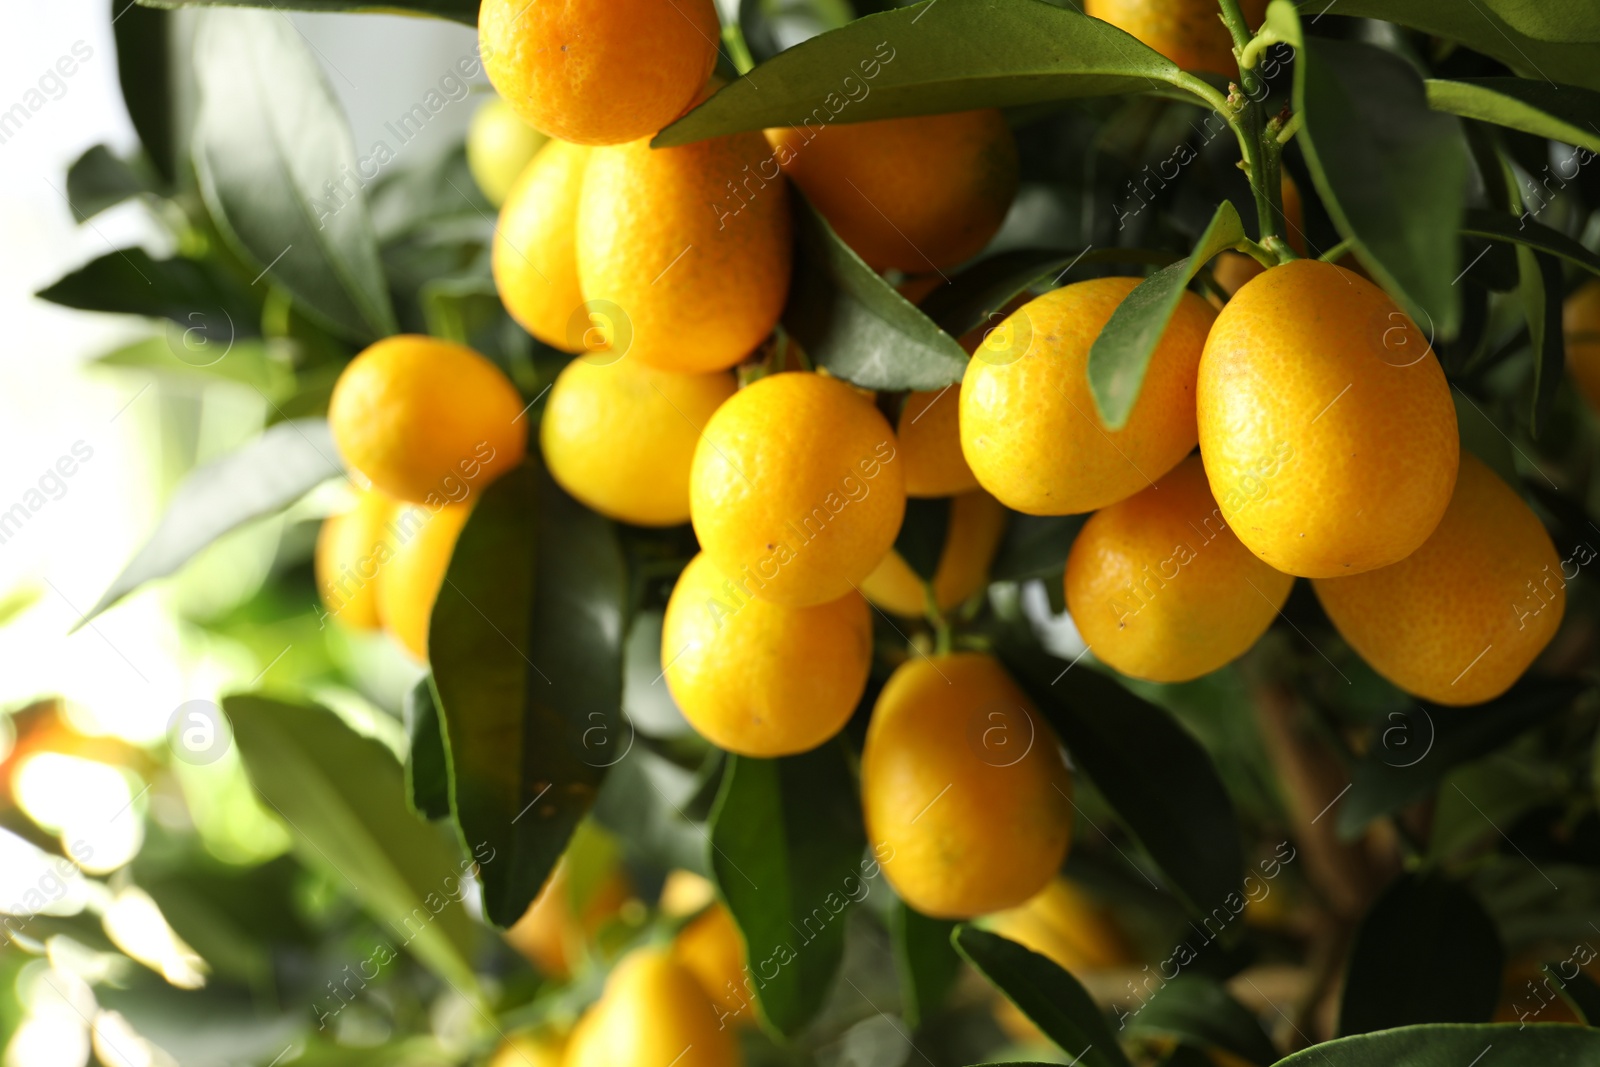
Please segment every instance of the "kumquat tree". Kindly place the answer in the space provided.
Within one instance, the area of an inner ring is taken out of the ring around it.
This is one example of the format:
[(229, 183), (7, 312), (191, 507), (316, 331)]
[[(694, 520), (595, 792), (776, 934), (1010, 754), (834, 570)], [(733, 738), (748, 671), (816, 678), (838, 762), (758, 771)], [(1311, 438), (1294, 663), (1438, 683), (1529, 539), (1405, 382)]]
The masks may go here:
[[(539, 1067), (1205, 1067), (1580, 1067), (1600, 1060), (1600, 392), (1600, 1), (1584, 0), (340, 0), (74, 0), (80, 16), (8, 11), (28, 45), (0, 107), (0, 157), (11, 167), (95, 98), (122, 124), (19, 179), (78, 250), (42, 259), (18, 222), (19, 307), (99, 346), (58, 373), (49, 336), (17, 358), (0, 535), (0, 842), (0, 1037), (6, 1067), (260, 1064)], [(411, 102), (380, 87), (420, 69), (407, 48), (455, 56)], [(38, 430), (59, 386), (94, 398), (70, 420)]]

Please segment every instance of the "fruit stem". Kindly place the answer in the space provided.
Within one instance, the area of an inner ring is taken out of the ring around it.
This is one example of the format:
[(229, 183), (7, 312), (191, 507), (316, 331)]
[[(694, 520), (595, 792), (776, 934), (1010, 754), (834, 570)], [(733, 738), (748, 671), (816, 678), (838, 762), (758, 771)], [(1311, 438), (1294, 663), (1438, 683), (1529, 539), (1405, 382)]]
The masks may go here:
[(934, 629), (935, 647), (935, 654), (942, 656), (950, 653), (952, 642), (952, 629), (948, 620), (939, 606), (932, 582), (924, 579), (922, 583), (926, 614)]
[(1350, 238), (1342, 241), (1318, 257), (1321, 262), (1335, 262), (1353, 248), (1355, 244), (1355, 238)]
[(1269, 268), (1279, 265), (1280, 261), (1274, 253), (1264, 246), (1246, 238), (1235, 246), (1235, 250), (1248, 254), (1258, 261), (1264, 267)]
[[(1222, 19), (1234, 42), (1234, 54), (1240, 65), (1240, 78), (1237, 86), (1231, 85), (1228, 102), (1235, 110), (1239, 124), (1244, 166), (1256, 202), (1261, 244), (1279, 253), (1271, 240), (1280, 235), (1281, 199), (1279, 157), (1280, 145), (1265, 118), (1262, 103), (1266, 87), (1254, 68), (1254, 58), (1265, 45), (1251, 51), (1254, 36), (1244, 16), (1238, 0), (1218, 0)], [(1278, 253), (1275, 262), (1282, 262), (1284, 257)]]

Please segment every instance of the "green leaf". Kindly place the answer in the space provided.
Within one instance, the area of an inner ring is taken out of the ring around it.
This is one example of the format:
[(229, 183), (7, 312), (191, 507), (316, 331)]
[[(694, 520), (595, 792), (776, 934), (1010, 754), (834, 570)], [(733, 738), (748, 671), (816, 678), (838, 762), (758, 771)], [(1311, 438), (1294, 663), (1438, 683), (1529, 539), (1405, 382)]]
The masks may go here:
[(303, 863), (327, 870), (336, 884), (349, 888), (362, 907), (381, 922), (393, 948), (408, 950), (463, 995), (482, 999), (470, 961), (476, 932), (461, 899), (474, 858), (483, 863), (486, 854), (465, 857), (436, 829), (418, 821), (407, 811), (403, 771), (385, 744), (354, 732), (332, 712), (320, 707), (295, 705), (249, 695), (229, 697), (223, 702), (246, 770), (259, 796), (285, 820)]
[(1137, 400), (1148, 365), (1190, 281), (1217, 253), (1235, 246), (1246, 237), (1238, 212), (1230, 201), (1224, 200), (1218, 207), (1189, 258), (1159, 270), (1135, 287), (1115, 310), (1090, 348), (1087, 372), (1097, 412), (1107, 429), (1114, 431), (1124, 428)]
[(193, 139), (194, 161), (204, 199), (217, 224), (247, 259), (282, 285), (332, 329), (356, 342), (395, 334), (397, 326), (357, 170), (357, 159), (343, 114), (316, 61), (285, 14), (270, 11), (207, 12), (196, 32), (194, 59), (200, 102)]
[(1136, 696), (1110, 678), (1081, 664), (1074, 666), (1021, 641), (999, 643), (996, 652), (1025, 691), (1029, 693), (1072, 756), (1075, 766), (1088, 776), (1190, 908), (1201, 915), (1232, 908), (1231, 898), (1242, 908), (1243, 857), (1232, 803), (1207, 752), (1166, 712)]
[(192, 471), (176, 489), (154, 533), (86, 615), (74, 626), (76, 630), (145, 582), (173, 574), (193, 556), (225, 534), (247, 522), (276, 513), (324, 481), (344, 474), (325, 419), (301, 419), (276, 424), (239, 450)]
[(640, 746), (608, 770), (593, 809), (593, 821), (615, 833), (636, 859), (662, 869), (682, 868), (709, 875), (706, 851), (706, 829), (685, 814), (704, 782), (686, 770)]
[[(181, 331), (164, 337), (152, 337), (123, 346), (96, 358), (92, 363), (93, 367), (142, 372), (147, 375), (170, 375), (194, 382), (234, 382), (253, 387), (269, 397), (280, 397), (288, 394), (294, 386), (295, 375), (287, 360), (274, 358), (268, 343), (257, 340), (238, 340), (214, 363), (199, 358), (211, 343), (199, 344), (202, 333)], [(190, 339), (188, 347), (172, 339), (185, 335)]]
[(116, 59), (120, 89), (132, 123), (154, 168), (165, 182), (172, 183), (179, 172), (179, 148), (175, 130), (174, 95), (176, 80), (172, 63), (172, 36), (171, 17), (165, 12), (139, 8), (130, 0), (111, 0), (112, 25), (116, 46)]
[(792, 287), (782, 321), (817, 367), (863, 387), (886, 390), (936, 390), (961, 379), (968, 357), (958, 343), (909, 302), (847, 247), (808, 203), (797, 209), (797, 251)]
[(1562, 315), (1563, 276), (1559, 261), (1553, 256), (1518, 245), (1516, 249), (1520, 281), (1519, 290), (1528, 327), (1534, 372), (1532, 409), (1530, 417), (1530, 434), (1537, 438), (1547, 419), (1564, 372), (1565, 350)]
[(1415, 1024), (1449, 1022), (1485, 1022), (1492, 1016), (1500, 996), (1505, 954), (1495, 924), (1471, 891), (1438, 875), (1403, 874), (1377, 900), (1357, 931), (1345, 980), (1339, 1027), (1341, 1034), (1363, 1033)]
[(627, 581), (614, 526), (566, 496), (534, 457), (484, 491), (460, 536), (431, 619), (428, 651), (445, 732), (454, 815), (465, 842), (474, 849), (487, 842), (498, 858), (481, 866), (486, 914), (497, 926), (513, 925), (534, 899), (580, 820), (589, 812), (608, 767), (625, 758), (634, 738), (621, 714), (623, 619)]
[(1465, 204), (1469, 159), (1461, 122), (1455, 116), (1429, 110), (1422, 79), (1404, 58), (1375, 46), (1352, 41), (1302, 37), (1300, 23), (1289, 0), (1275, 0), (1269, 8), (1267, 24), (1298, 49), (1294, 70), (1294, 108), (1305, 124), (1299, 138), (1312, 179), (1341, 237), (1351, 241), (1358, 260), (1425, 330), (1434, 329), (1443, 337), (1454, 337), (1461, 318), (1460, 292), (1453, 284), (1459, 273), (1459, 232)]
[(876, 860), (861, 861), (866, 842), (855, 782), (839, 742), (831, 742), (805, 754), (768, 760), (730, 755), (711, 817), (711, 864), (717, 886), (745, 939), (750, 970), (762, 978), (756, 995), (764, 1024), (777, 1033), (793, 1036), (818, 1014), (843, 959), (847, 907), (865, 898), (879, 872)]
[(1121, 1017), (1128, 1034), (1171, 1038), (1203, 1048), (1219, 1049), (1263, 1067), (1277, 1061), (1277, 1053), (1256, 1017), (1212, 978), (1194, 974), (1180, 974), (1158, 987), (1135, 1013)]
[(1405, 712), (1391, 712), (1368, 752), (1353, 768), (1351, 789), (1339, 807), (1338, 830), (1347, 838), (1357, 836), (1371, 820), (1395, 811), (1431, 793), (1453, 769), (1489, 753), (1529, 729), (1567, 709), (1588, 686), (1578, 681), (1525, 678), (1496, 700), (1472, 707), (1447, 707), (1419, 702)]
[(1541, 0), (1483, 0), (1487, 7), (1519, 32), (1543, 41), (1600, 43), (1600, 4), (1593, 0), (1566, 0), (1554, 4)]
[(128, 199), (150, 190), (149, 185), (132, 165), (116, 156), (104, 144), (97, 144), (84, 152), (68, 169), (66, 183), (68, 201), (76, 221), (82, 222)]
[(945, 998), (957, 977), (961, 961), (952, 944), (952, 936), (957, 924), (951, 921), (927, 917), (897, 898), (890, 913), (889, 928), (907, 1023), (914, 1029), (937, 1016)]
[(1517, 218), (1507, 213), (1483, 209), (1471, 209), (1467, 213), (1462, 232), (1469, 235), (1527, 247), (1556, 256), (1600, 276), (1600, 256), (1567, 235), (1533, 220), (1529, 213)]
[(384, 0), (378, 3), (367, 0), (137, 0), (140, 5), (154, 8), (209, 7), (229, 6), (300, 10), (325, 13), (345, 12), (391, 14), (408, 14), (446, 19), (476, 27), (480, 0)]
[(426, 819), (443, 819), (451, 814), (449, 779), (449, 767), (436, 700), (429, 677), (424, 677), (407, 693), (402, 711), (410, 746), (404, 767), (407, 801), (414, 813)]
[[(1518, 10), (1518, 21), (1531, 27), (1537, 24), (1523, 19), (1522, 14), (1537, 8), (1554, 11), (1574, 5), (1546, 0), (1492, 0), (1487, 10), (1482, 2), (1461, 3), (1457, 0), (1339, 0), (1332, 14), (1385, 20), (1457, 42), (1500, 61), (1524, 77), (1600, 90), (1600, 65), (1595, 64), (1593, 43), (1563, 39), (1541, 40), (1517, 28), (1503, 17), (1513, 6)], [(1314, 21), (1329, 10), (1328, 0), (1300, 0), (1301, 11)], [(1579, 0), (1590, 5), (1594, 0)]]
[(863, 18), (782, 52), (724, 88), (656, 136), (654, 147), (680, 145), (718, 135), (777, 126), (823, 125), (1145, 91), (1175, 80), (1180, 72), (1171, 61), (1110, 24), (1039, 0), (928, 0)]
[(1561, 997), (1586, 1024), (1592, 1027), (1600, 1022), (1600, 985), (1581, 970), (1570, 977), (1564, 977), (1561, 972), (1571, 960), (1544, 964), (1542, 969)]
[(173, 344), (183, 350), (186, 361), (207, 364), (223, 357), (212, 354), (224, 351), (236, 338), (256, 336), (258, 310), (251, 296), (226, 276), (196, 261), (179, 257), (156, 261), (141, 248), (131, 247), (106, 254), (73, 271), (36, 294), (41, 299), (79, 310), (164, 318), (181, 328), (168, 334)]
[(1471, 1067), (1475, 1058), (1494, 1048), (1494, 1056), (1484, 1058), (1476, 1067), (1511, 1067), (1587, 1067), (1600, 1057), (1600, 1030), (1558, 1025), (1523, 1027), (1516, 1023), (1467, 1025), (1441, 1024), (1410, 1026), (1383, 1032), (1346, 1037), (1314, 1045), (1280, 1061), (1275, 1067)]
[(1054, 287), (1070, 266), (1111, 262), (1168, 265), (1176, 258), (1169, 253), (1127, 248), (1105, 248), (1069, 253), (1048, 249), (1013, 249), (979, 261), (963, 269), (925, 298), (919, 307), (941, 328), (954, 337), (959, 337), (994, 317), (1014, 298), (1029, 289), (1034, 282), (1050, 276)]
[(1087, 1067), (1131, 1067), (1105, 1017), (1079, 981), (1051, 960), (1012, 941), (970, 925), (959, 925), (952, 940), (959, 953), (1066, 1053), (1077, 1058), (1072, 1061)]
[(1089, 515), (1057, 516), (1034, 516), (1013, 512), (1008, 515), (1008, 524), (990, 571), (991, 581), (1019, 581), (1060, 575), (1078, 532), (1088, 519)]
[(951, 498), (912, 499), (907, 500), (905, 515), (893, 549), (919, 577), (928, 582), (933, 580), (945, 547), (949, 527)]
[(1494, 124), (1600, 152), (1600, 130), (1595, 123), (1596, 116), (1600, 116), (1600, 92), (1572, 86), (1562, 86), (1524, 78), (1495, 77), (1453, 80), (1430, 79), (1425, 82), (1428, 104), (1432, 109)]

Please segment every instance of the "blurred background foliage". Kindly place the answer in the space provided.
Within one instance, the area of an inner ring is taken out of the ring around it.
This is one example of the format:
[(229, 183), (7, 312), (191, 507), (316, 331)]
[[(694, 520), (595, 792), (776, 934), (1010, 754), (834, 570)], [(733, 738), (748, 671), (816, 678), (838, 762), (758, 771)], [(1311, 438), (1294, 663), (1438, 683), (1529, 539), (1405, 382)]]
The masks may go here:
[[(354, 196), (316, 181), (371, 156), (351, 138), (329, 74), (289, 23), (211, 20), (113, 1), (119, 75), (140, 150), (88, 149), (61, 186), (84, 228), (130, 200), (147, 212), (157, 239), (100, 253), (39, 291), (45, 301), (150, 324), (85, 368), (156, 411), (140, 493), (192, 509), (110, 594), (177, 572), (109, 613), (147, 611), (177, 621), (169, 651), (183, 678), (142, 678), (149, 687), (226, 706), (233, 739), (210, 764), (177, 760), (163, 733), (168, 704), (128, 731), (92, 702), (12, 690), (0, 721), (0, 910), (13, 937), (0, 952), (0, 1029), (9, 1063), (479, 1063), (518, 1029), (571, 1022), (624, 946), (684, 934), (710, 918), (704, 882), (718, 803), (797, 803), (838, 768), (779, 782), (728, 773), (727, 760), (688, 730), (659, 682), (659, 620), (673, 577), (694, 548), (689, 533), (606, 528), (627, 568), (627, 636), (617, 649), (627, 742), (565, 852), (554, 918), (506, 938), (482, 923), (481, 888), (464, 874), (485, 843), (415, 813), (439, 815), (438, 724), (423, 673), (384, 639), (322, 622), (310, 565), (317, 524), (348, 499), (314, 434), (336, 375), (366, 340), (398, 328), (470, 343), (536, 402), (567, 358), (517, 329), (498, 303), (487, 264), (495, 210), (475, 184), (458, 137), (436, 152), (400, 151)], [(1011, 517), (981, 621), (1087, 770), (1062, 912), (1104, 938), (1050, 952), (1119, 1016), (1144, 1002), (1152, 967), (1190, 944), (1195, 963), (1120, 1035), (1138, 1062), (1268, 1062), (1319, 1035), (1446, 1019), (1590, 1018), (1600, 990), (1570, 979), (1559, 1003), (1535, 990), (1542, 964), (1594, 960), (1600, 920), (1600, 812), (1596, 809), (1595, 592), (1587, 565), (1570, 580), (1566, 626), (1536, 672), (1496, 703), (1464, 712), (1420, 706), (1377, 677), (1341, 642), (1303, 582), (1266, 638), (1238, 664), (1172, 687), (1110, 679), (1087, 661), (1058, 689), (1049, 680), (1084, 653), (1061, 602), (1061, 570), (1079, 520)], [(968, 294), (1024, 290), (1128, 269), (1080, 250), (1129, 249), (1158, 262), (1187, 256), (1222, 200), (1255, 217), (1231, 136), (1210, 134), (1201, 108), (1164, 97), (1112, 96), (1012, 108), (1024, 185), (986, 261), (956, 280)], [(961, 1064), (1007, 1057), (1069, 1062), (949, 948), (949, 927), (910, 913), (876, 882), (840, 926), (837, 969), (801, 977), (787, 1045), (754, 1026), (740, 1031), (753, 1064)], [(1566, 558), (1595, 558), (1596, 421), (1548, 355), (1561, 346), (1528, 310), (1530, 275), (1513, 246), (1467, 228), (1457, 330), (1436, 340), (1455, 387), (1464, 442), (1531, 497)], [(1469, 206), (1502, 209), (1513, 191), (1567, 254), (1540, 257), (1540, 300), (1553, 302), (1581, 280), (1570, 259), (1600, 248), (1600, 174), (1589, 148), (1470, 121), (1459, 146), (1473, 161)], [(1412, 28), (1332, 15), (1315, 23), (1317, 39), (1349, 41), (1440, 79), (1504, 76), (1502, 61)], [(746, 0), (725, 10), (755, 62), (890, 4), (873, 0)], [(279, 500), (185, 496), (185, 475), (231, 454), (241, 483), (263, 468), (285, 475)], [(1313, 256), (1342, 242), (1304, 154), (1291, 145), (1284, 164), (1304, 196), (1304, 240)], [(858, 746), (877, 687), (927, 630), (879, 621), (879, 661), (846, 745)], [(314, 118), (281, 144), (250, 138), (249, 112), (280, 113), (287, 95)], [(1023, 965), (972, 929), (961, 952), (1001, 986)], [(30, 579), (0, 594), (0, 627), (22, 626), (51, 591)], [(289, 166), (298, 177), (253, 203), (239, 200), (239, 174)], [(1241, 924), (1207, 924), (1194, 901), (1246, 891)], [(298, 64), (304, 76), (252, 83), (239, 70), (264, 54)], [(1291, 98), (1291, 55), (1279, 46), (1266, 65), (1268, 99)], [(330, 270), (373, 249), (352, 289), (329, 284)], [(1454, 976), (1418, 992), (1419, 959)], [(246, 455), (240, 446), (279, 425), (276, 444)]]

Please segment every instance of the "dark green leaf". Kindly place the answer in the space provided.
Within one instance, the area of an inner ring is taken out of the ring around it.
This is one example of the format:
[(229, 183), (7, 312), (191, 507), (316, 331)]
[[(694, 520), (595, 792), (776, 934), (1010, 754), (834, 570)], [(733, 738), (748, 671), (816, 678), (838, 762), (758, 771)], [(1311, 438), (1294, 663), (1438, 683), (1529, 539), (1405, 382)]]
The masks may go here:
[(607, 769), (626, 756), (634, 736), (621, 714), (623, 617), (627, 583), (614, 526), (569, 498), (532, 457), (484, 491), (460, 536), (430, 622), (429, 654), (444, 727), (455, 819), (469, 848), (492, 847), (497, 859), (481, 866), (486, 914), (492, 922), (507, 927), (519, 919), (539, 891), (579, 821), (589, 812)]
[(1233, 997), (1215, 979), (1193, 974), (1181, 974), (1158, 987), (1135, 1013), (1121, 1017), (1128, 1034), (1171, 1038), (1203, 1048), (1216, 1048), (1263, 1067), (1275, 1062), (1278, 1056), (1257, 1018)]
[(1542, 81), (1522, 78), (1499, 77), (1452, 80), (1430, 79), (1425, 83), (1429, 107), (1434, 109), (1587, 148), (1600, 152), (1600, 129), (1594, 124), (1600, 113), (1600, 92), (1573, 86), (1560, 86)]
[(380, 3), (369, 0), (137, 0), (141, 5), (156, 8), (236, 6), (299, 10), (327, 13), (345, 12), (404, 13), (442, 18), (476, 27), (480, 0), (384, 0)]
[(1120, 430), (1125, 426), (1138, 397), (1148, 365), (1191, 279), (1219, 252), (1233, 247), (1245, 238), (1242, 222), (1231, 201), (1222, 201), (1188, 259), (1161, 269), (1135, 287), (1116, 309), (1090, 348), (1087, 372), (1096, 409), (1107, 429)]
[(1585, 1024), (1592, 1027), (1600, 1023), (1600, 985), (1581, 970), (1567, 978), (1564, 973), (1571, 960), (1545, 964), (1543, 970), (1552, 986)]
[(1565, 353), (1562, 314), (1563, 275), (1560, 263), (1553, 255), (1536, 252), (1520, 244), (1516, 248), (1520, 279), (1519, 289), (1528, 326), (1534, 371), (1534, 393), (1529, 432), (1536, 437), (1545, 424), (1564, 373)]
[(1520, 218), (1502, 212), (1479, 209), (1468, 210), (1462, 233), (1469, 235), (1524, 246), (1562, 258), (1600, 276), (1600, 256), (1566, 235), (1532, 219), (1531, 215), (1526, 213)]
[(1342, 835), (1349, 837), (1359, 834), (1372, 819), (1395, 811), (1429, 794), (1454, 768), (1489, 753), (1529, 729), (1567, 709), (1587, 686), (1577, 681), (1525, 678), (1498, 699), (1472, 707), (1445, 707), (1420, 703), (1405, 712), (1392, 712), (1368, 753), (1354, 766), (1351, 789), (1341, 804), (1337, 825)]
[(407, 693), (403, 708), (404, 721), (410, 744), (404, 768), (408, 803), (415, 813), (427, 819), (443, 819), (451, 814), (448, 762), (436, 700), (429, 677), (424, 677)]
[(116, 156), (101, 143), (85, 151), (70, 167), (67, 173), (67, 197), (75, 219), (80, 222), (124, 201), (149, 190), (148, 185), (132, 165)]
[[(730, 755), (711, 819), (711, 863), (717, 885), (744, 937), (751, 969), (763, 978), (756, 994), (764, 1024), (780, 1033), (791, 1036), (817, 1015), (843, 958), (847, 906), (864, 898), (871, 887), (867, 872), (877, 875), (877, 863), (861, 859), (866, 843), (854, 779), (839, 743), (833, 741), (805, 754), (769, 760)], [(768, 968), (777, 972), (767, 981)]]
[(201, 99), (193, 139), (194, 160), (201, 189), (212, 216), (245, 257), (278, 282), (333, 329), (360, 342), (392, 334), (397, 329), (347, 125), (322, 71), (292, 23), (279, 11), (207, 12), (196, 33), (194, 62)]
[(702, 783), (695, 775), (640, 746), (608, 770), (593, 811), (594, 821), (618, 835), (634, 858), (663, 869), (682, 868), (708, 875), (705, 828), (689, 819), (686, 813)]
[(1206, 751), (1166, 712), (1136, 696), (1110, 678), (1081, 664), (1074, 666), (1021, 641), (1000, 643), (996, 653), (1039, 707), (1073, 757), (1075, 766), (1088, 776), (1193, 912), (1206, 915), (1218, 910), (1232, 917), (1242, 905), (1243, 858), (1232, 803)]
[(246, 522), (278, 512), (321, 483), (344, 473), (325, 419), (301, 419), (275, 424), (241, 449), (193, 471), (175, 491), (154, 533), (77, 626), (79, 627), (146, 582), (172, 574), (199, 551)]
[[(1544, 41), (1528, 35), (1476, 2), (1463, 4), (1455, 0), (1339, 0), (1332, 14), (1386, 20), (1459, 43), (1499, 60), (1524, 77), (1600, 90), (1600, 66), (1595, 65), (1593, 44), (1560, 40)], [(1314, 21), (1330, 9), (1327, 0), (1298, 0), (1302, 12)], [(1550, 10), (1569, 6), (1544, 0), (1504, 0), (1508, 4), (1517, 4), (1525, 11), (1536, 5)], [(1498, 0), (1490, 8), (1503, 7)]]
[(932, 582), (944, 550), (949, 526), (951, 498), (914, 499), (907, 499), (905, 516), (893, 548), (918, 576), (928, 582)]
[(1304, 117), (1304, 127), (1298, 139), (1317, 190), (1342, 238), (1351, 239), (1359, 261), (1426, 331), (1432, 327), (1443, 337), (1454, 336), (1460, 321), (1460, 292), (1453, 284), (1459, 274), (1459, 232), (1465, 201), (1469, 161), (1460, 119), (1428, 109), (1422, 78), (1406, 60), (1391, 52), (1360, 42), (1307, 37), (1304, 41), (1291, 4), (1279, 1), (1269, 7), (1268, 25), (1298, 48), (1294, 71), (1294, 110)]
[(1108, 23), (1037, 0), (930, 0), (867, 17), (784, 51), (726, 87), (655, 137), (654, 146), (680, 145), (717, 135), (776, 126), (813, 126), (1145, 91), (1179, 78), (1178, 68), (1169, 60)]
[(995, 581), (1017, 581), (1060, 574), (1078, 532), (1087, 520), (1087, 515), (1063, 516), (1035, 516), (1012, 512), (1008, 517), (1008, 525), (990, 569), (991, 579)]
[(797, 252), (792, 287), (782, 321), (817, 366), (860, 386), (886, 390), (936, 390), (961, 379), (968, 357), (961, 347), (852, 252), (809, 205), (802, 203), (797, 209)]
[[(1524, 1028), (1515, 1023), (1494, 1025), (1460, 1025), (1442, 1024), (1411, 1026), (1379, 1033), (1357, 1035), (1315, 1045), (1280, 1061), (1276, 1067), (1473, 1067), (1475, 1058), (1482, 1058), (1477, 1067), (1540, 1067), (1587, 1067), (1600, 1059), (1600, 1031), (1568, 1026), (1536, 1026)], [(1492, 1048), (1492, 1057), (1484, 1056)]]
[(234, 339), (257, 335), (257, 309), (250, 296), (225, 276), (195, 261), (178, 257), (155, 261), (141, 248), (131, 247), (104, 255), (68, 274), (35, 295), (42, 299), (79, 310), (138, 315), (167, 319), (179, 328), (168, 332), (169, 340), (188, 362), (204, 365), (222, 359)]
[(957, 923), (925, 916), (897, 898), (890, 916), (890, 932), (907, 1023), (914, 1029), (936, 1016), (959, 971), (961, 961), (950, 940)]
[(244, 765), (257, 794), (286, 822), (303, 863), (327, 870), (336, 884), (348, 888), (360, 905), (382, 923), (393, 948), (406, 948), (464, 995), (478, 994), (477, 978), (469, 962), (476, 938), (472, 921), (461, 901), (473, 860), (484, 861), (485, 855), (464, 858), (438, 830), (415, 819), (407, 810), (403, 771), (392, 752), (377, 740), (357, 734), (329, 710), (249, 696), (233, 696), (223, 701)]
[(165, 12), (135, 7), (133, 0), (112, 0), (113, 30), (116, 44), (118, 76), (121, 90), (130, 118), (148, 157), (161, 178), (168, 183), (173, 182), (179, 171), (179, 151), (175, 130), (174, 98), (175, 78), (172, 63), (171, 17)]
[(1404, 874), (1374, 904), (1356, 933), (1345, 981), (1339, 1028), (1341, 1034), (1364, 1033), (1422, 1023), (1488, 1021), (1499, 999), (1505, 953), (1493, 921), (1470, 890), (1441, 876)]
[(952, 336), (958, 337), (993, 318), (1014, 298), (1028, 289), (1035, 282), (1050, 276), (1056, 285), (1068, 267), (1078, 265), (1111, 262), (1129, 262), (1167, 266), (1176, 258), (1168, 253), (1126, 248), (1087, 249), (1069, 254), (1047, 249), (1015, 249), (997, 254), (966, 267), (926, 297), (920, 306), (926, 315)]
[(958, 927), (953, 938), (956, 949), (1041, 1030), (1064, 1051), (1086, 1067), (1131, 1067), (1108, 1023), (1084, 987), (1072, 975), (1047, 958), (1003, 937), (966, 924)]
[(1482, 0), (1488, 8), (1516, 30), (1541, 41), (1600, 43), (1600, 5), (1594, 0), (1567, 0), (1554, 4), (1541, 0)]

